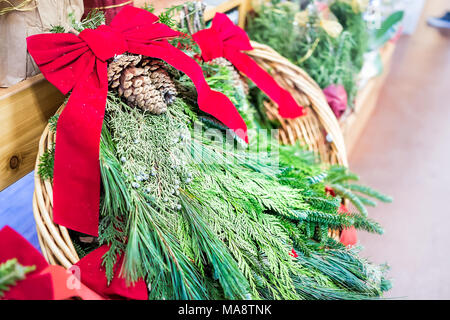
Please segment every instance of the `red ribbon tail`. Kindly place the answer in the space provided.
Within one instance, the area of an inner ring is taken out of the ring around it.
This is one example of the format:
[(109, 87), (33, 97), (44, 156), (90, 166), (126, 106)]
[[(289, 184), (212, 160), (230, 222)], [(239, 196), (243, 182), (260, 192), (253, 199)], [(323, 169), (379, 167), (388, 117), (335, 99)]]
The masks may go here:
[(56, 139), (54, 170), (54, 181), (53, 197), (54, 201), (53, 212), (54, 222), (70, 229), (94, 236), (98, 236), (100, 184), (99, 147), (108, 87), (107, 82), (107, 64), (93, 57), (86, 69), (90, 70), (74, 89), (64, 110), (59, 118)]
[[(209, 92), (204, 92), (200, 97), (199, 93), (198, 103), (201, 110), (213, 116), (222, 122), (222, 123), (235, 132), (236, 135), (242, 139), (248, 144), (249, 142), (248, 140), (247, 127), (245, 122), (234, 105), (231, 102), (225, 95), (219, 92), (209, 89)], [(220, 106), (221, 108), (216, 107)]]
[(279, 114), (284, 118), (296, 118), (305, 114), (303, 107), (298, 104), (289, 92), (280, 86), (272, 77), (268, 72), (263, 69), (252, 59), (246, 54), (236, 50), (226, 50), (225, 56), (237, 69), (243, 73), (250, 79), (271, 99), (278, 104), (279, 110)]

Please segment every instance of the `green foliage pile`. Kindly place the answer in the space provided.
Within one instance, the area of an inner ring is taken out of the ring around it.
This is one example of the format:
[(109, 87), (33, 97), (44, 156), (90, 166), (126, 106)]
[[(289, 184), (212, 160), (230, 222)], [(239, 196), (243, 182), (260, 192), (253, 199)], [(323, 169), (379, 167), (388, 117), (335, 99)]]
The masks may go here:
[(17, 259), (11, 259), (1, 264), (0, 265), (0, 298), (4, 297), (6, 291), (7, 291), (19, 281), (25, 279), (27, 274), (35, 270), (35, 266), (23, 266), (19, 263), (18, 263)]
[(369, 33), (367, 24), (363, 18), (363, 12), (355, 12), (350, 4), (340, 1), (335, 1), (330, 5), (330, 9), (344, 29), (351, 34), (353, 42), (351, 50), (351, 57), (357, 71), (358, 73), (361, 69), (364, 62), (364, 53), (368, 51), (369, 47)]
[(349, 106), (352, 106), (357, 92), (356, 78), (363, 65), (363, 55), (368, 45), (368, 33), (361, 13), (354, 13), (350, 5), (336, 0), (330, 8), (344, 28), (343, 32), (336, 38), (331, 37), (318, 23), (319, 17), (317, 12), (310, 12), (309, 20), (306, 26), (301, 26), (295, 21), (295, 17), (299, 10), (297, 5), (289, 2), (276, 4), (261, 5), (254, 16), (248, 19), (247, 31), (251, 39), (270, 46), (283, 56), (306, 71), (319, 85), (323, 89), (332, 84), (339, 84), (343, 85), (348, 95)]
[[(202, 125), (197, 120), (193, 122), (185, 111), (190, 108), (182, 99), (178, 99), (167, 114), (160, 116), (150, 115), (129, 107), (111, 93), (108, 100), (104, 131), (102, 136), (101, 159), (104, 193), (100, 242), (114, 245), (104, 260), (109, 277), (113, 276), (116, 253), (125, 252), (125, 260), (121, 273), (131, 281), (144, 277), (151, 288), (150, 295), (151, 299), (241, 299), (245, 298), (266, 299), (307, 299), (328, 292), (330, 297), (343, 298), (378, 297), (381, 293), (382, 272), (361, 259), (328, 237), (328, 228), (344, 228), (354, 224), (354, 219), (337, 213), (338, 199), (329, 198), (324, 192), (324, 185), (305, 174), (301, 167), (276, 167), (264, 156), (243, 151), (201, 135), (188, 139), (191, 131)], [(344, 268), (342, 278), (333, 278), (337, 268)], [(293, 247), (300, 253), (296, 259), (289, 255)], [(327, 263), (329, 253), (337, 260), (336, 264)], [(369, 225), (375, 224), (363, 216), (357, 216)], [(366, 271), (370, 269), (380, 271), (375, 277)], [(324, 249), (331, 244), (333, 249)]]

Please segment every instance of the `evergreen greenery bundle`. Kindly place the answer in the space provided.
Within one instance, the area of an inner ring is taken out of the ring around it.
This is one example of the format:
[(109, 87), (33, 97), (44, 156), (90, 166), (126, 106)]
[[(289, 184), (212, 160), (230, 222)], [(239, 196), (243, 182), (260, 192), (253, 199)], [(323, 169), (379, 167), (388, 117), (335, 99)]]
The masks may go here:
[[(118, 254), (125, 255), (119, 274), (132, 283), (143, 277), (149, 287), (149, 299), (378, 299), (390, 284), (384, 277), (385, 267), (374, 265), (358, 256), (358, 248), (349, 249), (332, 239), (328, 233), (329, 228), (342, 229), (352, 226), (381, 234), (382, 228), (364, 214), (364, 204), (375, 204), (366, 197), (353, 195), (353, 191), (382, 200), (390, 199), (368, 188), (356, 187), (348, 182), (357, 178), (343, 168), (321, 169), (314, 156), (298, 147), (279, 147), (255, 131), (250, 137), (250, 149), (229, 132), (223, 126), (199, 111), (192, 94), (192, 85), (186, 77), (174, 71), (173, 76), (178, 83), (179, 95), (164, 114), (156, 115), (130, 106), (114, 91), (109, 92), (100, 146), (100, 161), (102, 188), (98, 245), (109, 244), (111, 249), (102, 257), (109, 282), (114, 277)], [(257, 127), (253, 112), (241, 88), (233, 86), (233, 79), (228, 68), (204, 64), (210, 86), (224, 93), (233, 100), (250, 128)], [(342, 198), (329, 196), (325, 191), (327, 183), (345, 196), (352, 194), (360, 203), (360, 212), (343, 216), (338, 211)], [(41, 160), (39, 173), (44, 180), (53, 176), (53, 153), (51, 149)], [(94, 248), (82, 244), (74, 237), (75, 244), (83, 254)]]
[[(207, 123), (203, 126), (194, 106), (179, 98), (164, 115), (156, 116), (128, 106), (116, 94), (110, 93), (108, 97), (106, 118), (102, 134), (100, 159), (103, 185), (99, 244), (108, 244), (112, 247), (103, 259), (110, 281), (118, 253), (126, 253), (121, 275), (133, 282), (142, 276), (151, 288), (150, 299), (234, 299), (251, 298), (314, 299), (357, 299), (379, 297), (384, 281), (382, 270), (357, 257), (355, 250), (345, 248), (328, 237), (328, 228), (341, 228), (354, 226), (379, 233), (379, 225), (362, 215), (346, 216), (336, 213), (341, 200), (325, 195), (325, 179), (338, 183), (344, 180), (342, 172), (323, 173), (310, 154), (293, 147), (285, 147), (280, 154), (281, 167), (272, 166), (268, 156), (256, 153), (248, 153), (238, 147), (216, 142), (204, 135)], [(200, 134), (189, 140), (196, 127)], [(293, 247), (299, 256), (294, 258), (290, 254)], [(50, 172), (53, 168), (45, 166), (49, 161), (41, 164)]]

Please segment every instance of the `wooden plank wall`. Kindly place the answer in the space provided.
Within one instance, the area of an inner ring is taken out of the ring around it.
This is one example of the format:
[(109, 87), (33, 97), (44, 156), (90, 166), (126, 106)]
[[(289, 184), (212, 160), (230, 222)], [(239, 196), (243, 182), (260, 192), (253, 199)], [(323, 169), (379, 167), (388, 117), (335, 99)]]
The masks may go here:
[(35, 164), (39, 140), (48, 120), (54, 113), (63, 101), (64, 97), (55, 87), (45, 80), (42, 75), (37, 75), (7, 89), (1, 87), (0, 91), (0, 191), (21, 178), (34, 169)]

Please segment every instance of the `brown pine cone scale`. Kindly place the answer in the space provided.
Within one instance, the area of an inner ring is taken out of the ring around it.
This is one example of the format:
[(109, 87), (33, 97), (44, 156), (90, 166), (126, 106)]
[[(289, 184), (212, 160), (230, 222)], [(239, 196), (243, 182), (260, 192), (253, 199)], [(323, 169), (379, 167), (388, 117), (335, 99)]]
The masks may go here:
[(154, 114), (161, 114), (167, 111), (167, 106), (173, 103), (177, 94), (175, 84), (166, 70), (166, 66), (161, 60), (135, 55), (124, 54), (116, 57), (108, 64), (108, 79), (110, 88), (118, 92), (119, 96), (123, 97), (129, 104), (150, 112)]

